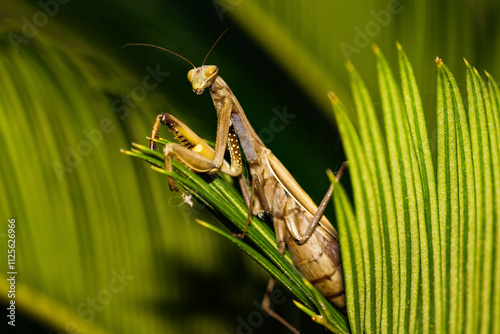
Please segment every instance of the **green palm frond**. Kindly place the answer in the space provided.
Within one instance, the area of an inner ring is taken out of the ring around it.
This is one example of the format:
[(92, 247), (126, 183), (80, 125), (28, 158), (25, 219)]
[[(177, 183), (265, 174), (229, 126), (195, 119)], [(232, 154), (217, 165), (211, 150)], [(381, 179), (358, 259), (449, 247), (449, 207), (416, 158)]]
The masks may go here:
[(420, 332), (425, 333), (496, 332), (500, 331), (497, 313), (500, 307), (494, 292), (500, 288), (498, 250), (500, 219), (500, 193), (498, 185), (499, 161), (498, 93), (497, 86), (489, 75), (487, 86), (475, 69), (466, 62), (468, 109), (466, 113), (456, 82), (444, 63), (437, 58), (438, 77), (437, 92), (437, 165), (434, 164), (419, 94), (411, 65), (399, 46), (401, 89), (397, 85), (380, 51), (376, 48), (385, 137), (381, 133), (368, 93), (354, 68), (349, 66), (359, 125), (356, 127), (337, 97), (332, 95), (332, 101), (348, 158), (350, 162), (355, 201), (352, 207), (343, 191), (336, 191), (335, 199), (346, 278), (348, 313), (353, 332)]

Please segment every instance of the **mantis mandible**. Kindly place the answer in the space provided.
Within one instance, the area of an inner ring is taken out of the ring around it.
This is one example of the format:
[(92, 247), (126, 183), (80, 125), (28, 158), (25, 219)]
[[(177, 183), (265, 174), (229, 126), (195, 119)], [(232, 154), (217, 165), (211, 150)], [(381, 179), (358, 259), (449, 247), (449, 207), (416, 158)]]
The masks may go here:
[[(196, 67), (187, 59), (171, 51), (154, 45), (134, 43), (129, 45), (140, 45), (158, 48), (180, 57), (188, 62), (193, 68), (188, 73), (187, 77), (195, 93), (200, 96), (207, 88), (210, 92), (217, 114), (217, 128), (215, 149), (210, 146), (194, 132), (178, 119), (168, 113), (158, 114), (152, 128), (151, 139), (157, 139), (161, 124), (167, 125), (180, 144), (170, 143), (164, 146), (165, 170), (172, 172), (172, 158), (195, 172), (212, 174), (219, 172), (238, 178), (248, 210), (248, 215), (245, 229), (238, 237), (243, 238), (250, 223), (251, 215), (272, 214), (279, 252), (283, 255), (287, 246), (295, 265), (308, 281), (312, 283), (326, 298), (340, 308), (345, 308), (343, 273), (337, 231), (323, 214), (333, 192), (334, 182), (318, 207), (273, 153), (266, 147), (249, 122), (239, 102), (227, 84), (219, 75), (218, 66), (204, 64), (211, 51), (225, 31), (214, 44), (200, 67)], [(270, 308), (270, 294), (274, 286), (274, 279), (270, 278), (262, 304), (263, 309), (295, 333), (300, 333)], [(242, 162), (240, 145), (248, 161), (251, 180), (251, 188), (250, 193), (242, 171)], [(173, 177), (167, 177), (171, 190), (178, 191)], [(338, 181), (347, 167), (346, 161), (340, 169), (336, 177)], [(224, 158), (226, 148), (230, 154), (230, 164)], [(151, 149), (155, 149), (155, 141), (151, 140)]]

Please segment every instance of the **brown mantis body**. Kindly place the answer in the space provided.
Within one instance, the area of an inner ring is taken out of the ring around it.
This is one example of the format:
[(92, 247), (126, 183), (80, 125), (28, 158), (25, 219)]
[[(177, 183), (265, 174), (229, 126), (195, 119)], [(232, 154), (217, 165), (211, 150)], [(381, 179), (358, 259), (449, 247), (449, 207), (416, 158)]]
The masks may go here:
[[(169, 143), (164, 147), (165, 167), (168, 171), (172, 171), (172, 158), (197, 173), (215, 173), (219, 171), (234, 177), (238, 177), (248, 210), (247, 228), (250, 222), (250, 215), (272, 214), (279, 252), (283, 254), (287, 246), (292, 260), (301, 273), (328, 299), (340, 308), (345, 308), (345, 301), (343, 275), (337, 231), (323, 214), (324, 210), (332, 195), (333, 183), (318, 208), (312, 200), (278, 159), (262, 142), (249, 122), (241, 106), (227, 84), (218, 74), (218, 67), (211, 65), (203, 65), (197, 68), (193, 64), (193, 69), (189, 71), (188, 78), (196, 94), (201, 95), (206, 88), (210, 91), (217, 114), (217, 132), (215, 150), (211, 147), (179, 120), (167, 113), (158, 115), (152, 129), (152, 138), (158, 138), (158, 132), (161, 124), (166, 124), (181, 144)], [(271, 278), (263, 303), (263, 308), (297, 334), (299, 332), (271, 310), (269, 296), (275, 282)], [(242, 173), (242, 164), (240, 144), (248, 161), (252, 185), (250, 193)], [(230, 151), (230, 164), (223, 159), (226, 148)], [(172, 190), (177, 190), (174, 180), (169, 176), (169, 183)], [(337, 175), (338, 180), (347, 166), (345, 163)], [(155, 148), (154, 141), (151, 141), (151, 149)], [(246, 229), (239, 237), (244, 236)]]

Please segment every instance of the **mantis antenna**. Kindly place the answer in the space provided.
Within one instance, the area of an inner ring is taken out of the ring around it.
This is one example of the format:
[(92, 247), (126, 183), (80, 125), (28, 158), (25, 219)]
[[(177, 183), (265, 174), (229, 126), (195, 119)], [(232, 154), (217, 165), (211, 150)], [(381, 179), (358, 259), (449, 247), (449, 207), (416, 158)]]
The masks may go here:
[[(162, 47), (156, 45), (141, 43), (130, 43), (123, 45), (122, 48), (128, 46), (144, 46), (156, 48), (165, 51), (174, 55), (184, 60), (190, 64), (193, 68), (196, 68), (196, 66), (186, 58), (172, 51)], [(211, 52), (214, 48), (215, 46), (222, 37), (228, 30), (227, 28), (219, 37), (213, 45), (207, 54), (202, 64), (202, 67)]]
[(214, 48), (215, 46), (222, 37), (228, 30), (227, 28), (219, 37), (213, 45), (207, 54), (204, 60), (203, 61), (202, 66), (203, 66), (206, 60), (211, 52)]
[(128, 46), (146, 46), (156, 48), (170, 53), (175, 55), (189, 63), (194, 68), (196, 68), (196, 66), (186, 58), (172, 51), (159, 46), (154, 45), (150, 44), (138, 43), (130, 43), (123, 45), (122, 48)]

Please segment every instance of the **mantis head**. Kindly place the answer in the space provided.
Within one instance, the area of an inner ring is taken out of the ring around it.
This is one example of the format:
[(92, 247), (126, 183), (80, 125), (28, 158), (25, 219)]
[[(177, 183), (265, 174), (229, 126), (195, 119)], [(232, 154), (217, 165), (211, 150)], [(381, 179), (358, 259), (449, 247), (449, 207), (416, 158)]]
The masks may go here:
[(172, 51), (155, 45), (140, 43), (130, 43), (123, 46), (129, 46), (133, 45), (154, 47), (170, 53), (184, 60), (190, 64), (194, 68), (189, 71), (187, 76), (190, 83), (192, 84), (193, 90), (197, 95), (201, 95), (204, 91), (204, 90), (212, 85), (216, 79), (218, 74), (218, 70), (217, 66), (213, 65), (204, 65), (207, 58), (215, 46), (221, 38), (227, 31), (227, 28), (219, 37), (213, 45), (207, 54), (202, 64), (200, 67), (196, 67), (186, 58)]
[(203, 65), (199, 67), (191, 69), (188, 73), (187, 77), (189, 81), (192, 85), (193, 90), (197, 95), (201, 95), (205, 89), (211, 86), (216, 79), (218, 74), (218, 70), (217, 66), (213, 65)]

